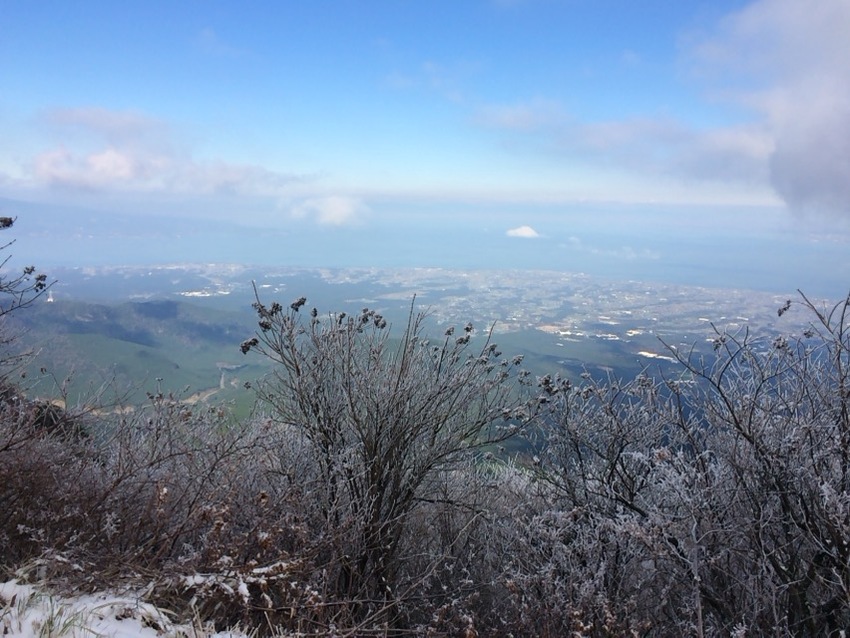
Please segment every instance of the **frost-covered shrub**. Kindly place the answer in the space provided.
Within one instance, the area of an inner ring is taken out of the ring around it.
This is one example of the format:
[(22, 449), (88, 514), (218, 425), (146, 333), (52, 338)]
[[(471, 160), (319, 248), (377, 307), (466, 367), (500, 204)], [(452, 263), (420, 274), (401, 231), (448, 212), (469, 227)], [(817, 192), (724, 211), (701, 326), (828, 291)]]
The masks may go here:
[[(399, 624), (405, 601), (433, 569), (428, 562), (443, 561), (444, 549), (419, 552), (418, 545), (430, 545), (432, 540), (410, 537), (412, 521), (424, 511), (432, 512), (453, 528), (452, 514), (433, 505), (460, 509), (468, 505), (467, 496), (454, 494), (452, 473), (467, 464), (478, 450), (512, 436), (529, 415), (518, 385), (520, 360), (504, 360), (487, 333), (477, 336), (471, 324), (431, 341), (424, 332), (425, 315), (412, 311), (403, 332), (392, 341), (388, 324), (380, 314), (367, 309), (350, 316), (343, 313), (321, 317), (316, 309), (306, 313), (304, 297), (287, 306), (255, 302), (259, 328), (255, 337), (243, 343), (243, 352), (256, 351), (275, 362), (274, 374), (259, 389), (276, 422), (294, 429), (307, 442), (305, 460), (316, 472), (310, 503), (322, 536), (333, 540), (321, 558), (328, 575), (327, 592), (334, 600), (347, 602), (350, 617), (364, 623)], [(455, 540), (438, 539), (447, 552)]]
[(549, 413), (544, 421), (550, 443), (535, 474), (539, 488), (536, 509), (516, 519), (507, 584), (512, 592), (517, 626), (532, 626), (542, 635), (630, 633), (660, 635), (835, 635), (850, 622), (850, 389), (850, 298), (829, 310), (820, 309), (803, 297), (802, 304), (814, 319), (809, 329), (799, 336), (765, 340), (746, 334), (717, 333), (716, 356), (708, 360), (674, 352), (684, 367), (680, 378), (657, 381), (644, 375), (629, 383), (588, 381), (580, 387), (547, 378), (540, 383)]

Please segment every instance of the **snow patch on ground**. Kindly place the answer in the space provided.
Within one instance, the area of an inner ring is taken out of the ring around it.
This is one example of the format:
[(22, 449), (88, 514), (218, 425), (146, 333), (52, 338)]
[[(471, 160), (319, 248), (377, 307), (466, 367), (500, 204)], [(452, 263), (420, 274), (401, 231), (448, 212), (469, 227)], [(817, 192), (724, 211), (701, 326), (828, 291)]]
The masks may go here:
[(211, 638), (245, 638), (245, 634), (234, 632), (206, 632), (196, 627), (172, 623), (166, 612), (133, 596), (116, 596), (107, 593), (69, 597), (53, 595), (37, 587), (12, 580), (0, 584), (0, 636), (7, 638), (29, 638), (39, 636), (49, 636), (53, 638), (92, 638), (97, 637), (120, 638), (173, 638), (188, 636)]

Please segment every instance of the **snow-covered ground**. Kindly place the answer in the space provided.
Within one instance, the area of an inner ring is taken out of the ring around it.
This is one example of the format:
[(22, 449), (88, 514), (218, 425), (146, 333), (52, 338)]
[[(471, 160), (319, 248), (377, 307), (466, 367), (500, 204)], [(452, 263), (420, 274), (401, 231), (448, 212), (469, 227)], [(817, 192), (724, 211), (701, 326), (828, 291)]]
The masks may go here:
[(226, 632), (214, 633), (197, 626), (174, 624), (165, 612), (132, 596), (121, 596), (102, 594), (67, 597), (59, 596), (34, 586), (11, 581), (0, 583), (0, 636), (7, 638), (92, 638), (96, 637), (121, 638), (245, 638), (245, 634), (237, 632)]

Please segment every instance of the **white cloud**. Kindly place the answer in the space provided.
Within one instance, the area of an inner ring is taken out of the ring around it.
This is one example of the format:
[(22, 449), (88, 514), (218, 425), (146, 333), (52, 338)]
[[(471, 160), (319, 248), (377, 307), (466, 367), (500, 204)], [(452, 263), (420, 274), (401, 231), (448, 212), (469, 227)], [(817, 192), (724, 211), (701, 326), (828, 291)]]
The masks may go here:
[[(138, 208), (166, 211), (178, 207), (181, 214), (233, 216), (234, 209), (241, 211), (238, 219), (244, 223), (270, 223), (279, 219), (280, 210), (288, 209), (293, 217), (306, 218), (323, 226), (342, 226), (361, 222), (370, 210), (358, 197), (325, 192), (316, 182), (317, 176), (286, 174), (251, 164), (239, 164), (218, 160), (198, 160), (179, 144), (166, 124), (138, 113), (113, 111), (97, 108), (55, 110), (42, 115), (42, 123), (58, 142), (31, 157), (22, 174), (16, 179), (19, 189), (49, 188), (63, 197), (73, 196), (80, 202), (92, 197), (100, 201), (122, 201)], [(156, 202), (156, 206), (145, 207), (145, 202)]]
[(702, 79), (712, 85), (717, 95), (750, 109), (761, 119), (773, 142), (766, 163), (771, 184), (792, 208), (803, 211), (829, 212), (850, 215), (850, 89), (850, 40), (847, 36), (847, 26), (850, 22), (850, 4), (844, 0), (820, 0), (813, 4), (795, 0), (760, 0), (727, 16), (710, 36), (697, 43), (694, 49), (694, 69)]
[(310, 198), (295, 206), (292, 210), (293, 216), (300, 218), (311, 217), (320, 225), (337, 226), (351, 224), (361, 221), (364, 214), (368, 212), (366, 205), (357, 198), (342, 196), (326, 196), (328, 197)]
[(106, 179), (114, 179), (119, 180), (128, 179), (136, 174), (136, 168), (133, 159), (125, 154), (110, 148), (98, 153), (95, 153), (89, 156), (88, 161), (89, 167), (93, 173), (101, 176)]
[(661, 176), (690, 181), (723, 181), (754, 185), (766, 185), (768, 180), (767, 161), (774, 143), (763, 125), (755, 123), (713, 129), (699, 130), (673, 117), (637, 117), (628, 119), (581, 122), (571, 116), (554, 101), (537, 100), (509, 105), (491, 105), (480, 110), (476, 118), (477, 123), (501, 130), (510, 135), (520, 136), (544, 153), (558, 155), (611, 168), (624, 168), (639, 174)]
[(236, 194), (250, 197), (269, 198), (277, 201), (287, 198), (293, 184), (306, 181), (305, 177), (275, 172), (256, 165), (236, 164), (220, 161), (198, 161), (176, 143), (168, 127), (161, 121), (133, 112), (122, 112), (96, 108), (54, 110), (44, 114), (42, 119), (60, 140), (58, 144), (35, 155), (30, 162), (26, 178), (36, 184), (56, 188), (109, 192), (202, 195)]
[(510, 237), (525, 238), (536, 238), (540, 237), (539, 233), (534, 229), (528, 225), (524, 225), (516, 228), (510, 229), (505, 234)]
[(145, 165), (151, 160), (135, 157), (130, 153), (112, 148), (107, 148), (88, 154), (76, 154), (63, 146), (41, 153), (35, 157), (32, 164), (34, 177), (39, 181), (52, 186), (61, 186), (73, 188), (96, 189), (142, 181), (146, 171)]

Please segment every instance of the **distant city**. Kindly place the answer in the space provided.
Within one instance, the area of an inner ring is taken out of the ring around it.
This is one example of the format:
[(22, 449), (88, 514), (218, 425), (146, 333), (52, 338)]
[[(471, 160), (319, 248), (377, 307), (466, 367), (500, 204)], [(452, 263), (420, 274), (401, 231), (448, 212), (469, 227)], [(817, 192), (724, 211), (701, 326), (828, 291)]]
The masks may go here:
[(630, 351), (650, 359), (669, 356), (663, 344), (691, 346), (713, 340), (714, 329), (733, 332), (746, 329), (755, 335), (800, 332), (811, 316), (792, 310), (780, 317), (776, 311), (787, 299), (800, 299), (796, 291), (785, 295), (750, 290), (611, 280), (582, 274), (521, 270), (477, 271), (430, 268), (392, 269), (260, 268), (229, 264), (185, 264), (136, 267), (95, 267), (54, 270), (58, 281), (51, 291), (51, 298), (117, 302), (169, 298), (224, 309), (250, 318), (255, 286), (261, 298), (286, 301), (303, 295), (322, 312), (351, 311), (367, 306), (378, 310), (397, 323), (404, 320), (415, 298), (415, 308), (426, 309), (437, 324), (471, 321), (480, 329), (492, 327), (496, 335), (536, 331), (550, 336), (555, 349), (585, 341), (618, 341), (631, 345)]

